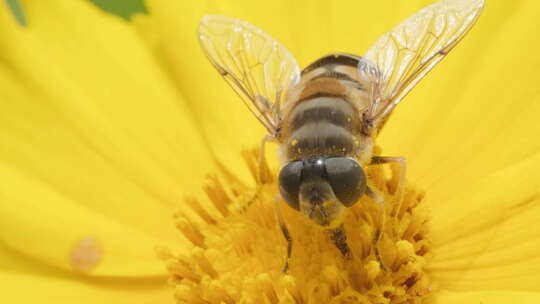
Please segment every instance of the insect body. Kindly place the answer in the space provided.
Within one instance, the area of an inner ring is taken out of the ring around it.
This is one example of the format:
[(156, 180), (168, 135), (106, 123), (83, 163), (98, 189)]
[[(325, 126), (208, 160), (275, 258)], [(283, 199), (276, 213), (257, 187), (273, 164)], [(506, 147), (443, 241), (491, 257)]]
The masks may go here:
[(288, 98), (294, 100), (284, 112), (281, 134), (281, 154), (286, 164), (282, 169), (280, 175), (280, 188), (282, 196), (289, 205), (305, 214), (317, 223), (330, 229), (339, 228), (345, 207), (353, 205), (365, 191), (367, 187), (362, 167), (371, 160), (372, 141), (370, 137), (362, 135), (364, 122), (359, 114), (362, 108), (366, 108), (369, 102), (369, 83), (357, 76), (358, 65), (363, 59), (354, 55), (340, 54), (332, 54), (318, 60), (303, 70), (298, 84), (290, 89)]
[[(274, 141), (279, 143), (283, 166), (279, 174), (280, 193), (287, 204), (330, 231), (332, 239), (344, 256), (351, 257), (342, 223), (345, 210), (356, 203), (362, 195), (367, 195), (381, 203), (383, 202), (369, 186), (363, 169), (369, 165), (397, 162), (402, 165), (401, 183), (404, 182), (405, 159), (398, 157), (373, 156), (373, 147), (377, 135), (395, 107), (403, 98), (466, 34), (480, 15), (484, 4), (483, 0), (442, 0), (421, 10), (384, 35), (362, 56), (338, 53), (323, 57), (301, 70), (291, 53), (281, 44), (260, 29), (244, 21), (228, 17), (211, 15), (203, 17), (199, 27), (199, 39), (207, 57), (217, 70), (240, 96), (268, 133), (262, 142)], [(292, 248), (291, 240), (277, 203), (278, 218), (288, 244), (286, 271)]]

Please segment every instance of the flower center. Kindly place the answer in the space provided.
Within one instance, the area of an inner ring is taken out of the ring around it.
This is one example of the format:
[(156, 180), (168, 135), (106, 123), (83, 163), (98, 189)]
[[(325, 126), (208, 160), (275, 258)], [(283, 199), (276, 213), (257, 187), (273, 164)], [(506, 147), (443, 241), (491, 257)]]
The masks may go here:
[[(212, 177), (209, 185), (204, 188), (212, 206), (205, 206), (203, 201), (189, 198), (185, 201), (190, 208), (175, 215), (177, 228), (193, 245), (188, 253), (174, 254), (166, 249), (159, 250), (159, 255), (166, 263), (178, 303), (418, 303), (431, 292), (431, 283), (425, 270), (426, 258), (430, 252), (430, 243), (427, 239), (427, 212), (421, 203), (424, 195), (409, 185), (396, 192), (399, 177), (399, 166), (391, 167), (391, 174), (382, 166), (370, 166), (367, 170), (369, 184), (384, 200), (383, 208), (369, 197), (365, 196), (346, 212), (343, 225), (352, 255), (346, 259), (332, 240), (332, 235), (308, 219), (302, 214), (280, 202), (284, 220), (289, 229), (292, 240), (292, 253), (287, 274), (281, 271), (286, 259), (287, 244), (276, 219), (275, 202), (278, 197), (278, 186), (266, 164), (261, 168), (257, 165), (257, 151), (251, 151), (243, 154), (254, 176), (260, 176), (260, 169), (265, 180), (254, 189), (245, 186), (225, 171), (220, 178)], [(382, 232), (377, 240), (378, 231)]]

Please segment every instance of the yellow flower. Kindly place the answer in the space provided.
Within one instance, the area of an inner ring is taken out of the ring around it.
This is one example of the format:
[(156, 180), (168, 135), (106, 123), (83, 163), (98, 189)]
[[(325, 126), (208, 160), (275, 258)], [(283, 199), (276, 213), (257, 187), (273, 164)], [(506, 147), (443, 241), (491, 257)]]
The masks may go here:
[[(196, 41), (195, 28), (201, 14), (217, 13), (245, 19), (268, 31), (289, 47), (303, 65), (331, 51), (363, 53), (378, 36), (429, 1), (374, 1), (323, 3), (275, 1), (196, 4), (189, 1), (149, 0), (150, 16), (138, 16), (132, 24), (103, 13), (85, 1), (26, 2), (28, 28), (21, 28), (6, 10), (0, 10), (0, 243), (0, 284), (4, 302), (59, 302), (172, 303), (174, 293), (164, 284), (168, 274), (161, 261), (155, 258), (154, 245), (167, 246), (174, 255), (159, 251), (169, 262), (169, 271), (175, 273), (179, 261), (196, 262), (194, 274), (201, 274), (201, 284), (184, 285), (174, 276), (176, 300), (202, 295), (219, 297), (228, 292), (225, 302), (238, 299), (242, 294), (231, 292), (245, 286), (245, 299), (267, 297), (267, 301), (308, 298), (308, 291), (324, 297), (347, 287), (352, 278), (335, 279), (341, 272), (337, 254), (326, 247), (323, 235), (314, 237), (321, 250), (308, 253), (317, 259), (338, 262), (321, 270), (320, 288), (297, 288), (312, 278), (302, 278), (300, 265), (310, 264), (293, 256), (290, 277), (278, 273), (283, 256), (284, 242), (271, 214), (260, 215), (260, 221), (270, 221), (264, 236), (275, 235), (275, 239), (240, 239), (247, 234), (234, 234), (233, 224), (241, 227), (256, 216), (254, 207), (227, 217), (208, 211), (222, 232), (197, 219), (195, 214), (214, 208), (204, 194), (214, 195), (214, 201), (223, 202), (216, 189), (244, 189), (231, 204), (239, 203), (254, 193), (245, 159), (254, 160), (249, 152), (242, 158), (239, 152), (258, 144), (263, 131), (205, 59)], [(425, 261), (404, 241), (394, 246), (398, 254), (416, 258), (402, 263), (423, 276), (419, 283), (403, 282), (409, 289), (438, 303), (537, 303), (540, 299), (540, 235), (536, 226), (540, 218), (540, 127), (536, 120), (540, 110), (540, 66), (538, 25), (540, 5), (532, 1), (514, 2), (490, 0), (478, 24), (458, 48), (400, 105), (378, 141), (386, 155), (402, 155), (408, 159), (408, 183), (426, 192), (419, 208), (430, 211), (414, 213), (419, 219), (430, 218), (425, 234), (430, 243)], [(223, 245), (219, 248), (192, 249), (197, 230), (178, 235), (170, 216), (177, 211), (177, 227), (186, 229), (191, 218), (212, 246)], [(245, 261), (216, 259), (232, 254), (226, 244), (261, 254)], [(268, 186), (254, 206), (273, 213), (264, 204), (275, 190)], [(356, 265), (368, 276), (378, 275), (369, 257), (366, 264)], [(302, 220), (284, 208), (289, 226)], [(220, 173), (203, 192), (207, 174)], [(392, 249), (392, 243), (382, 248), (383, 261)], [(185, 295), (185, 290), (199, 286), (209, 288)], [(375, 181), (385, 181), (381, 172), (371, 172)], [(240, 238), (219, 243), (221, 234)], [(261, 264), (244, 265), (259, 256)], [(362, 208), (355, 208), (350, 217), (360, 214)], [(223, 277), (242, 274), (249, 280), (238, 277)]]

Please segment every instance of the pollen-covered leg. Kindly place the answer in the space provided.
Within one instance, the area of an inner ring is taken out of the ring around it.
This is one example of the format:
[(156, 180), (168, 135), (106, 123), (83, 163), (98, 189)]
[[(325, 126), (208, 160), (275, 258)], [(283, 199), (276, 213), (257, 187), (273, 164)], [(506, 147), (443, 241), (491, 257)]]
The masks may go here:
[(331, 239), (335, 245), (340, 251), (343, 256), (347, 259), (351, 259), (352, 257), (351, 251), (347, 243), (347, 236), (344, 229), (343, 225), (341, 225), (341, 226), (335, 229), (333, 229), (329, 230), (330, 235)]

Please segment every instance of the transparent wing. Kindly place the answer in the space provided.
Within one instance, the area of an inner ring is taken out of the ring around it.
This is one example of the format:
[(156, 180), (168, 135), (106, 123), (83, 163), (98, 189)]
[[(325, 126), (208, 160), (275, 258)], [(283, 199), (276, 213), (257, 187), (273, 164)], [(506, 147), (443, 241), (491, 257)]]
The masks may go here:
[(368, 51), (364, 58), (368, 59), (376, 68), (366, 64), (359, 66), (360, 76), (372, 78), (373, 86), (373, 97), (372, 104), (365, 117), (373, 124), (374, 130), (379, 129), (393, 109), (420, 80), (441, 60), (450, 52), (472, 27), (482, 11), (484, 4), (484, 0), (441, 0), (421, 10), (381, 37)]
[(240, 96), (251, 111), (273, 136), (277, 133), (281, 119), (280, 112), (280, 104), (285, 97), (285, 92), (288, 87), (298, 82), (300, 73), (299, 66), (290, 52), (280, 43), (260, 29), (244, 21), (225, 16), (209, 15), (203, 17), (198, 29), (200, 43), (210, 61), (224, 78)]

